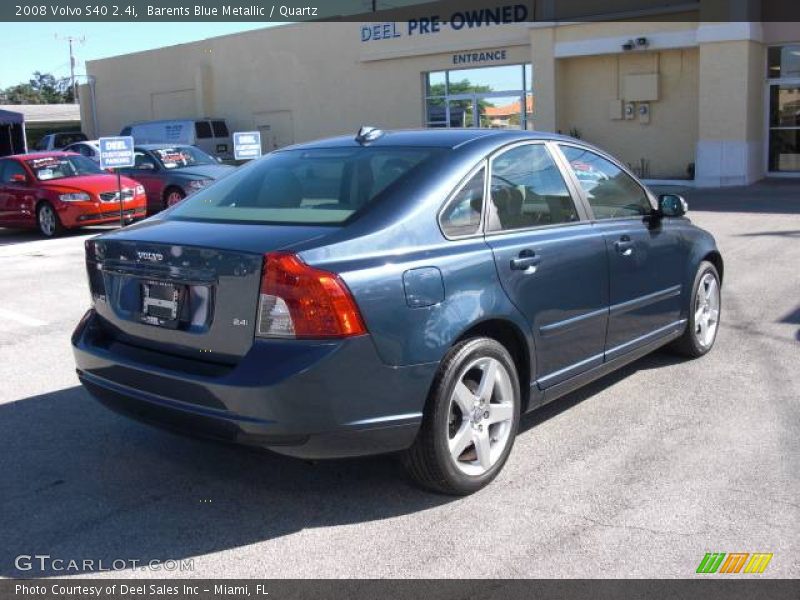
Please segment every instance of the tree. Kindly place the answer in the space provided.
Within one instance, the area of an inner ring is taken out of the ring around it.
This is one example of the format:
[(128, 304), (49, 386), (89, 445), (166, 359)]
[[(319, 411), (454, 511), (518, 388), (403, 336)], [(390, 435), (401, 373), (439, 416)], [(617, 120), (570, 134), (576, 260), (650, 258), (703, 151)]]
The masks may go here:
[[(471, 98), (464, 100), (450, 100), (451, 126), (470, 126), (474, 124), (473, 106)], [(471, 83), (467, 78), (459, 81), (450, 81), (447, 91), (449, 95), (468, 94), (480, 94), (494, 91), (490, 85), (478, 85)], [(445, 102), (444, 96), (446, 91), (444, 82), (430, 85), (428, 107), (443, 107)], [(483, 115), (486, 107), (494, 104), (484, 99), (478, 99), (478, 114)], [(482, 126), (486, 126), (485, 118), (481, 115)]]
[(51, 104), (70, 103), (74, 101), (74, 93), (68, 77), (57, 78), (51, 74), (35, 71), (28, 83), (22, 83), (0, 90), (0, 96), (4, 98), (4, 102), (10, 104)]

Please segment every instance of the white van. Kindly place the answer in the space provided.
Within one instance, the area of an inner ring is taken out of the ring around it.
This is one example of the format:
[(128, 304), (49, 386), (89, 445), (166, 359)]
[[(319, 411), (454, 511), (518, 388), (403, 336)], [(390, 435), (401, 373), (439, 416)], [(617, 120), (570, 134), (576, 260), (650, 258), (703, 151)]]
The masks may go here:
[(124, 127), (120, 133), (121, 136), (133, 136), (135, 144), (166, 143), (192, 145), (198, 147), (206, 152), (223, 160), (234, 160), (232, 140), (225, 119), (203, 118), (204, 119), (166, 120), (139, 122)]

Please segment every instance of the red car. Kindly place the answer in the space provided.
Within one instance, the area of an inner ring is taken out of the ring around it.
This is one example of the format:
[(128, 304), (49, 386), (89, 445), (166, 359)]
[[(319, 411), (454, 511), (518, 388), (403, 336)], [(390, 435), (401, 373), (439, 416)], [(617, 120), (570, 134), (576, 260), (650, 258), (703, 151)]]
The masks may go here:
[[(0, 159), (0, 227), (38, 228), (44, 236), (51, 237), (58, 235), (64, 230), (88, 225), (118, 222), (120, 216), (119, 195), (116, 176), (99, 168), (94, 162), (76, 153), (62, 152), (47, 152), (10, 156)], [(122, 177), (123, 216), (129, 221), (146, 216), (146, 197), (144, 188), (132, 179)]]

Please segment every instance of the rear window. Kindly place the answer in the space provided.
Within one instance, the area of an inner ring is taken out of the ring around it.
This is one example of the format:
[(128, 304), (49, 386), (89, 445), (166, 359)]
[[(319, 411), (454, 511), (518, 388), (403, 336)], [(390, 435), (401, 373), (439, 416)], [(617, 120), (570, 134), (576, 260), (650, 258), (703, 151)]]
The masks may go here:
[(82, 141), (86, 141), (88, 139), (86, 135), (82, 133), (64, 133), (62, 134), (56, 134), (54, 144), (57, 147), (64, 147), (71, 144)]
[(196, 121), (195, 124), (195, 131), (197, 139), (204, 139), (211, 138), (212, 134), (211, 125), (206, 121)]
[(170, 218), (206, 220), (292, 224), (333, 224), (343, 222), (370, 203), (384, 191), (409, 175), (421, 165), (443, 151), (437, 148), (360, 148), (291, 150), (274, 153), (240, 168), (211, 186), (193, 195), (170, 211)]
[(214, 137), (229, 137), (229, 132), (227, 127), (225, 121), (221, 120), (216, 120), (211, 122), (213, 130)]

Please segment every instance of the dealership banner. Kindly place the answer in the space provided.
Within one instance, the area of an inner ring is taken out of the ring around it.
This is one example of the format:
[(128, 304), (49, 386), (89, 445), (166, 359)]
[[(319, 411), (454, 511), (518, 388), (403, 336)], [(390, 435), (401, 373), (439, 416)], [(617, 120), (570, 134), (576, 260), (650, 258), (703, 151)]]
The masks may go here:
[(268, 580), (141, 580), (119, 579), (41, 579), (37, 580), (0, 580), (0, 598), (7, 600), (169, 600), (176, 598), (202, 600), (238, 600), (246, 598), (258, 600), (375, 600), (452, 600), (470, 599), (491, 600), (585, 599), (598, 600), (643, 599), (695, 600), (796, 600), (800, 594), (800, 582), (793, 580), (493, 580)]
[(247, 0), (10, 0), (0, 3), (0, 21), (21, 22), (85, 21), (114, 22), (172, 22), (177, 21), (220, 22), (291, 22), (311, 20), (342, 21), (411, 22), (432, 32), (444, 24), (460, 22), (471, 27), (484, 27), (515, 22), (570, 21), (609, 21), (635, 17), (664, 21), (743, 22), (771, 22), (800, 21), (800, 3), (783, 0), (762, 0), (743, 10), (741, 0), (725, 0), (688, 3), (684, 0), (608, 0), (599, 4), (596, 0), (447, 0), (435, 2), (416, 0), (287, 0), (277, 3), (266, 3)]

